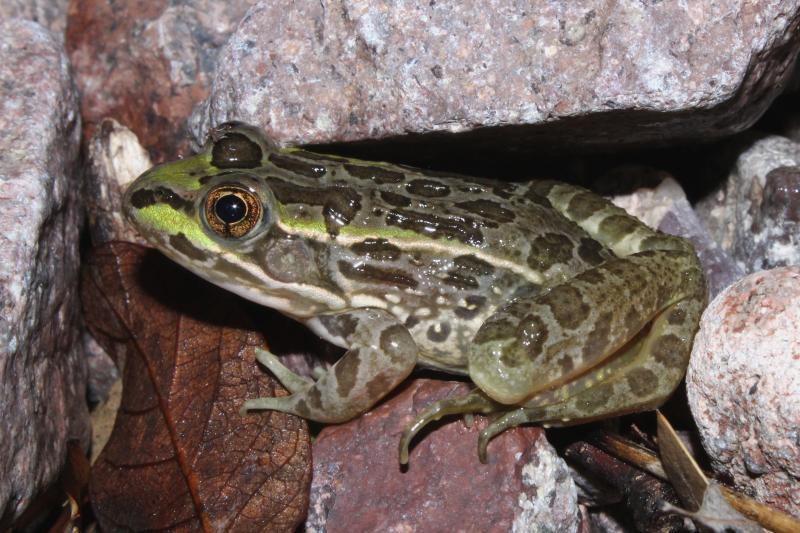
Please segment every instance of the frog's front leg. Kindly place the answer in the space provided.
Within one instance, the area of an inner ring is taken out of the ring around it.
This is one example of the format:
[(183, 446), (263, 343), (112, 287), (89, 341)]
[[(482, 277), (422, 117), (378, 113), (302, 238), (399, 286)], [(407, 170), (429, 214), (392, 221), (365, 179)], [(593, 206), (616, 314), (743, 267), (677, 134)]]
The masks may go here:
[(258, 357), (293, 394), (284, 397), (250, 399), (244, 403), (242, 411), (270, 409), (295, 414), (307, 419), (328, 423), (336, 423), (348, 420), (366, 411), (392, 390), (411, 373), (416, 363), (418, 350), (415, 342), (406, 328), (394, 316), (381, 309), (366, 308), (315, 317), (314, 322), (315, 330), (324, 327), (330, 338), (340, 344), (348, 347), (347, 353), (315, 382), (298, 376), (287, 369), (272, 355), (265, 352)]

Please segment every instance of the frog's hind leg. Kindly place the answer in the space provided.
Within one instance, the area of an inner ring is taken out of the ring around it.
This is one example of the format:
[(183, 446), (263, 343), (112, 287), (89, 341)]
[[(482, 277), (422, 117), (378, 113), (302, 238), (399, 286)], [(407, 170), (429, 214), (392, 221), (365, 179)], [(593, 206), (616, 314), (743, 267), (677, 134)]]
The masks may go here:
[(328, 423), (336, 423), (348, 420), (366, 411), (407, 377), (415, 366), (417, 357), (417, 346), (407, 329), (390, 314), (382, 309), (365, 308), (317, 317), (318, 326), (323, 325), (332, 337), (349, 347), (348, 351), (316, 381), (298, 376), (283, 366), (277, 358), (268, 352), (260, 352), (258, 360), (268, 367), (292, 394), (284, 397), (269, 397), (247, 400), (242, 407), (241, 412), (256, 410), (274, 410), (291, 413), (312, 420)]
[(478, 453), (481, 462), (486, 462), (486, 446), (492, 438), (506, 429), (528, 423), (542, 422), (547, 426), (590, 421), (611, 413), (618, 415), (656, 408), (679, 382), (682, 377), (690, 355), (692, 340), (704, 303), (696, 299), (686, 299), (671, 305), (654, 320), (650, 328), (624, 346), (602, 370), (591, 372), (569, 383), (533, 396), (521, 407), (508, 412), (495, 420), (479, 434)]
[(404, 431), (400, 440), (399, 446), (400, 464), (408, 464), (409, 445), (414, 436), (428, 424), (445, 416), (458, 414), (471, 415), (476, 413), (487, 414), (494, 412), (501, 406), (476, 390), (462, 397), (450, 398), (438, 401), (428, 406)]

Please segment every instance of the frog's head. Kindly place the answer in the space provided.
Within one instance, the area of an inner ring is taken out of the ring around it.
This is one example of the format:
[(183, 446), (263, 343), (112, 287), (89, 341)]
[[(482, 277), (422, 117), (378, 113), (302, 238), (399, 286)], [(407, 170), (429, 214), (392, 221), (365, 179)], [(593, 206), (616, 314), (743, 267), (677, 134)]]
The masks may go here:
[[(308, 304), (314, 306), (324, 296), (315, 288), (313, 259), (306, 243), (288, 234), (278, 225), (282, 208), (263, 176), (262, 167), (274, 148), (259, 129), (239, 123), (227, 123), (213, 130), (203, 150), (195, 156), (157, 166), (144, 173), (129, 186), (124, 199), (125, 214), (144, 238), (170, 258), (209, 281), (259, 303), (280, 309), (286, 308), (299, 314)], [(304, 287), (313, 295), (313, 301), (303, 301)]]

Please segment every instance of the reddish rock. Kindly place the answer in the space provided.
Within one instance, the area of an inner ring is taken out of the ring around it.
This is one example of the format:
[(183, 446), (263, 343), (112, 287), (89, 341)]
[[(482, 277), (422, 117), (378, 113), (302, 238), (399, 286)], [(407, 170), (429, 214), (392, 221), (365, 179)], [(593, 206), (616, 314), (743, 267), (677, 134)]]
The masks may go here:
[(86, 369), (80, 346), (78, 293), (79, 235), (83, 218), (79, 194), (81, 188), (77, 164), (80, 128), (77, 94), (69, 73), (67, 57), (60, 42), (51, 33), (35, 23), (17, 18), (0, 23), (0, 235), (0, 411), (0, 517), (11, 519), (25, 509), (35, 494), (54, 480), (65, 461), (68, 439), (75, 438), (88, 448), (89, 431), (86, 401)]
[(716, 471), (734, 482), (738, 488), (760, 500), (800, 517), (800, 267), (796, 266), (759, 272), (742, 279), (721, 293), (705, 311), (695, 342), (687, 375), (687, 396), (706, 450)]
[(555, 453), (540, 427), (523, 427), (506, 431), (491, 441), (488, 448), (488, 464), (480, 464), (477, 455), (478, 432), (488, 424), (485, 417), (477, 416), (472, 428), (467, 428), (459, 417), (451, 417), (433, 425), (433, 431), (424, 432), (415, 439), (407, 468), (401, 468), (398, 461), (398, 444), (403, 428), (430, 403), (443, 398), (466, 393), (470, 388), (464, 383), (420, 379), (414, 381), (382, 405), (357, 419), (341, 425), (325, 427), (314, 444), (314, 474), (307, 531), (490, 531), (531, 530), (576, 531), (579, 524), (576, 490), (565, 464)]
[(100, 121), (107, 117), (114, 118), (135, 132), (157, 162), (174, 158), (177, 152), (189, 149), (185, 133), (185, 122), (194, 105), (206, 96), (210, 75), (216, 63), (217, 51), (254, 0), (211, 0), (183, 2), (121, 0), (77, 0), (70, 3), (66, 41), (77, 82), (81, 91), (81, 110), (85, 125), (85, 138), (91, 137)]
[(374, 139), (414, 133), (475, 131), (472, 139), (478, 146), (527, 149), (541, 141), (553, 146), (584, 144), (615, 146), (620, 144), (722, 136), (751, 126), (782, 88), (794, 65), (800, 43), (795, 37), (800, 23), (800, 1), (753, 0), (710, 0), (691, 2), (573, 2), (489, 0), (403, 2), (355, 0), (299, 0), (289, 10), (282, 2), (260, 2), (246, 17), (221, 52), (211, 94), (202, 111), (194, 115), (192, 129), (201, 138), (211, 125), (236, 118), (263, 126), (274, 138), (289, 144)]

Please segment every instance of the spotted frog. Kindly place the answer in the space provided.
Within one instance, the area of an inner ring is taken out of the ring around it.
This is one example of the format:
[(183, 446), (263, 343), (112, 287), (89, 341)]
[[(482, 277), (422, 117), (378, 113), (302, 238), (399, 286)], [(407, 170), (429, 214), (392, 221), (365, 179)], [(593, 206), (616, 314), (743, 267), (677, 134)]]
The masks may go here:
[(496, 414), (479, 436), (479, 458), (485, 462), (487, 442), (504, 429), (530, 422), (563, 425), (656, 408), (670, 395), (682, 378), (705, 299), (705, 281), (693, 247), (683, 239), (654, 231), (606, 200), (580, 187), (552, 181), (514, 183), (428, 172), (409, 167), (313, 153), (299, 148), (277, 149), (258, 128), (239, 123), (226, 123), (214, 129), (200, 154), (151, 168), (130, 185), (125, 197), (125, 213), (143, 236), (167, 256), (212, 283), (299, 320), (321, 337), (347, 350), (340, 360), (315, 380), (292, 373), (271, 353), (262, 350), (256, 356), (292, 394), (285, 397), (247, 399), (242, 411), (278, 410), (325, 423), (344, 422), (368, 410), (406, 378), (417, 364), (470, 378), (476, 387), (471, 393), (432, 404), (409, 425), (400, 441), (400, 462), (407, 463), (409, 442), (424, 425), (447, 414)]

